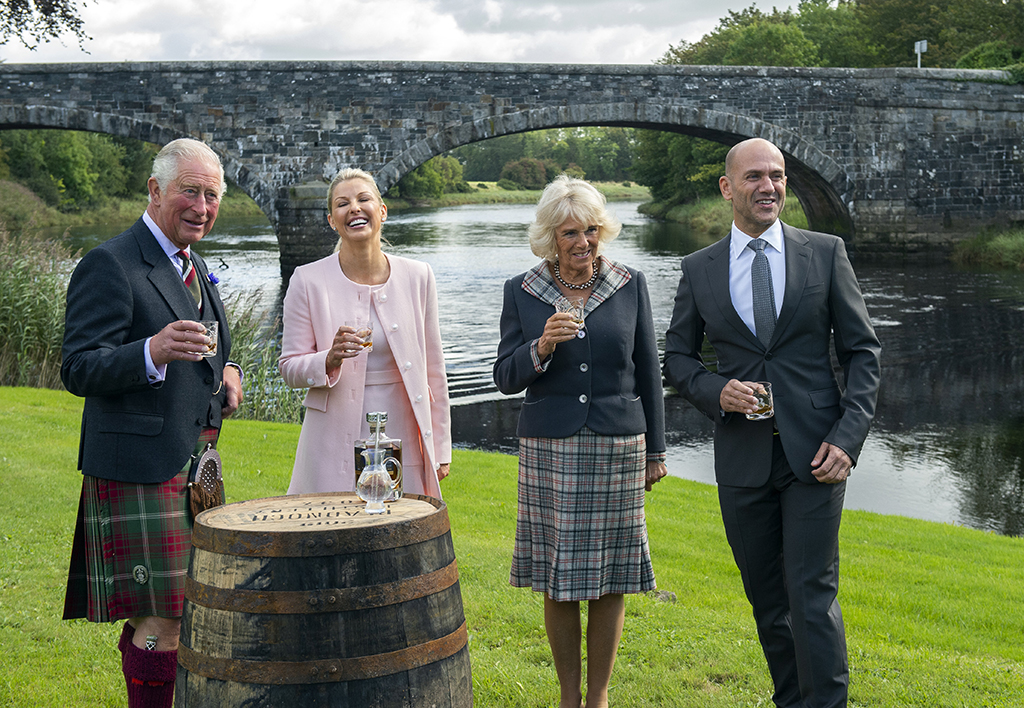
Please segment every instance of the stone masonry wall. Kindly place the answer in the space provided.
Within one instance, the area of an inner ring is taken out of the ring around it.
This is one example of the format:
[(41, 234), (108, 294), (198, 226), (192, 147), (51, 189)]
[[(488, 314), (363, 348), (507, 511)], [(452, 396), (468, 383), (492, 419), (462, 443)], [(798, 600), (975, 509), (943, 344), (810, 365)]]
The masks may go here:
[(381, 62), (196, 62), (166, 63), (0, 65), (0, 128), (53, 127), (98, 131), (161, 143), (185, 135), (208, 141), (221, 155), (229, 175), (260, 204), (278, 231), (284, 271), (328, 252), (333, 243), (320, 204), (303, 185), (326, 182), (343, 166), (359, 166), (374, 172), (383, 190), (432, 156), (468, 142), (520, 131), (573, 125), (615, 125), (679, 131), (729, 143), (755, 136), (771, 139), (786, 152), (792, 188), (806, 205), (812, 225), (842, 233), (857, 251), (896, 254), (943, 248), (985, 226), (1024, 222), (1024, 156), (1021, 151), (1023, 87), (996, 82), (1006, 78), (1002, 72), (917, 69), (868, 70), (741, 67), (544, 65)]

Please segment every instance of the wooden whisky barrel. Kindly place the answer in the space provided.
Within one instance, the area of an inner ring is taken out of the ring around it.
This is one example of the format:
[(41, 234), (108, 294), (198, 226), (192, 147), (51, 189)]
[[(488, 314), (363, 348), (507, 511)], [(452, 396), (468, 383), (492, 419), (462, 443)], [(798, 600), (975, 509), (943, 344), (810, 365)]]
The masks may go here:
[(385, 708), (468, 707), (473, 703), (467, 632), (446, 506), (438, 499), (410, 494), (387, 505), (388, 513), (370, 516), (361, 511), (365, 504), (351, 493), (287, 496), (234, 503), (203, 512), (196, 518), (183, 614), (175, 702), (178, 708), (341, 706)]

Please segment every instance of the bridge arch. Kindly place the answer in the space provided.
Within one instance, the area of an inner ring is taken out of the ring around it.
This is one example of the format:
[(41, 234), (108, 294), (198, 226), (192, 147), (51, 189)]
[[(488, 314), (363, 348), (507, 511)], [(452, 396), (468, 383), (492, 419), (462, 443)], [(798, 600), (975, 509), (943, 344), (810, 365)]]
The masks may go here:
[[(175, 139), (194, 136), (157, 123), (121, 115), (84, 109), (30, 104), (19, 106), (0, 106), (0, 130), (15, 129), (60, 129), (100, 133), (163, 145)], [(227, 176), (254, 200), (267, 217), (273, 222), (275, 205), (273, 190), (267, 185), (244, 164), (238, 163), (231, 154), (221, 148), (215, 141), (209, 145), (219, 155)]]
[(786, 154), (791, 188), (801, 199), (812, 227), (839, 233), (854, 241), (856, 254), (888, 256), (943, 252), (986, 227), (1005, 228), (1024, 222), (1024, 124), (1020, 119), (1020, 85), (1003, 71), (891, 68), (885, 69), (656, 65), (592, 65), (432, 62), (257, 61), (253, 62), (145, 62), (0, 65), (0, 127), (43, 126), (98, 130), (160, 142), (186, 135), (203, 139), (223, 157), (227, 174), (261, 206), (278, 234), (282, 272), (329, 253), (334, 241), (323, 217), (323, 175), (344, 164), (365, 166), (386, 188), (413, 167), (448, 149), (489, 137), (543, 128), (580, 125), (635, 126), (690, 134), (730, 144), (754, 135), (773, 140)]
[(734, 113), (663, 103), (606, 103), (551, 106), (490, 116), (448, 127), (410, 146), (382, 167), (376, 178), (383, 193), (408, 173), (431, 158), (463, 145), (507, 135), (538, 130), (582, 126), (609, 126), (639, 128), (683, 133), (729, 145), (754, 137), (764, 138), (779, 146), (785, 155), (790, 187), (800, 200), (812, 229), (838, 234), (850, 241), (855, 236), (850, 206), (853, 202), (848, 193), (849, 177), (839, 164), (813, 144), (793, 131), (765, 121)]

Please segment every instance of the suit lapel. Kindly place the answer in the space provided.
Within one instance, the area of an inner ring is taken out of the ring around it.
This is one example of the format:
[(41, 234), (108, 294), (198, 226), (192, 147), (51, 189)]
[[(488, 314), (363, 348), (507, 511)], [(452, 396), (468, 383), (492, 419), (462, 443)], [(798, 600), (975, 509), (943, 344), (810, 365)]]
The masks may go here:
[(174, 267), (143, 220), (139, 219), (133, 228), (133, 233), (139, 246), (143, 261), (151, 267), (148, 278), (157, 291), (166, 302), (176, 317), (183, 320), (198, 320), (198, 311), (194, 301)]
[(806, 237), (801, 231), (782, 223), (785, 242), (786, 283), (784, 296), (781, 309), (772, 339), (774, 343), (783, 334), (794, 316), (808, 277), (810, 262), (813, 251)]
[(732, 302), (729, 271), (730, 257), (730, 245), (731, 237), (727, 236), (718, 242), (708, 253), (708, 259), (705, 270), (711, 292), (723, 319), (751, 343), (764, 348), (756, 336), (747, 326), (737, 312)]

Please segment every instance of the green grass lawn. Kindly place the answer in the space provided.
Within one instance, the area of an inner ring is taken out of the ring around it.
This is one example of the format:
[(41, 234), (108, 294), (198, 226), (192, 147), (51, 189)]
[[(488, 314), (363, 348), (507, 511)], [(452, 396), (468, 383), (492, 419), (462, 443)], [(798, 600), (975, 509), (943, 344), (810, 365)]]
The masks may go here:
[[(851, 664), (851, 706), (992, 707), (1024, 706), (1024, 540), (923, 521), (848, 510), (841, 532), (842, 596)], [(61, 621), (65, 576), (80, 488), (76, 466), (81, 400), (63, 392), (0, 387), (0, 494), (5, 501), (0, 533), (0, 706), (81, 707), (125, 705), (124, 686), (115, 646), (120, 626)], [(713, 487), (670, 477), (656, 486), (647, 503), (652, 556), (660, 590), (673, 593), (676, 601), (666, 602), (651, 596), (629, 596), (624, 634), (610, 693), (615, 708), (662, 706), (701, 708), (771, 706), (769, 681), (748, 607), (723, 534)], [(458, 451), (443, 490), (448, 504), (469, 631), (475, 700), (481, 708), (555, 706), (557, 686), (542, 623), (542, 600), (536, 593), (508, 586), (508, 569), (514, 535), (516, 458), (487, 452)], [(221, 440), (229, 502), (285, 493), (299, 427), (247, 421), (227, 421)]]

